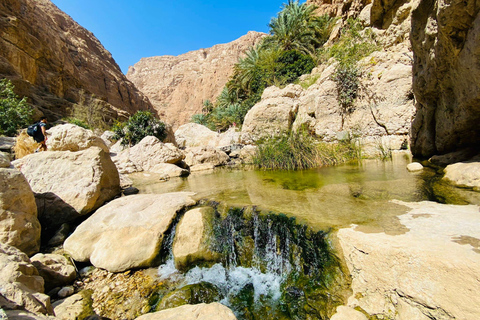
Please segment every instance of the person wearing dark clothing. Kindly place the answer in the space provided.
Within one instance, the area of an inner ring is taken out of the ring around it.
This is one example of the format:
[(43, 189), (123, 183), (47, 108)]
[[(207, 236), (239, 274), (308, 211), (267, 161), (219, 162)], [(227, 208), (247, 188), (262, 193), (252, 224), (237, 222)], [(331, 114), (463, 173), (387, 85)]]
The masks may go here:
[(36, 152), (41, 151), (39, 150), (46, 151), (47, 150), (46, 141), (47, 140), (46, 129), (47, 118), (46, 117), (42, 117), (39, 123), (38, 123), (40, 130), (38, 130), (33, 138), (38, 143), (40, 143), (40, 146), (34, 151)]

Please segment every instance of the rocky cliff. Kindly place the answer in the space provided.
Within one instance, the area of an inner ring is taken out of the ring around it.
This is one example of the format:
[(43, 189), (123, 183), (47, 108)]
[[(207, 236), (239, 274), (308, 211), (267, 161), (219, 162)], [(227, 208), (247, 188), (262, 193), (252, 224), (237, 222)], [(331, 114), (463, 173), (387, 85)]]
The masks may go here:
[(50, 118), (54, 119), (68, 114), (73, 104), (83, 101), (93, 101), (103, 107), (111, 118), (151, 108), (150, 102), (123, 74), (109, 52), (105, 49), (94, 35), (79, 25), (48, 0), (1, 0), (0, 5), (0, 78), (10, 78), (16, 86), (17, 95), (29, 97), (31, 103)]
[(480, 75), (480, 2), (475, 0), (459, 1), (427, 0), (421, 2), (413, 13), (411, 35), (411, 40), (414, 53), (413, 80), (414, 93), (417, 100), (417, 113), (412, 128), (412, 150), (415, 155), (425, 157), (445, 154), (464, 149), (478, 149), (480, 142)]
[(232, 73), (234, 64), (238, 62), (239, 57), (248, 49), (258, 43), (266, 34), (255, 32), (249, 32), (248, 34), (230, 43), (216, 45), (210, 48), (193, 51), (177, 56), (159, 56), (142, 59), (128, 70), (127, 76), (142, 92), (146, 94), (160, 115), (161, 119), (171, 124), (175, 128), (190, 121), (192, 115), (201, 112), (204, 100), (209, 100), (213, 102), (220, 93)]

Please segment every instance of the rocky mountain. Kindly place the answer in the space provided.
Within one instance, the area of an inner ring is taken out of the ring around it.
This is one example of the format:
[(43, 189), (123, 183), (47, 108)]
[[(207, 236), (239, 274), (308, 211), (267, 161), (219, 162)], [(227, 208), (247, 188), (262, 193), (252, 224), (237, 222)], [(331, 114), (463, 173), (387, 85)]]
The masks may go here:
[(170, 124), (175, 128), (188, 122), (193, 114), (200, 113), (205, 99), (213, 102), (220, 93), (233, 71), (233, 66), (244, 52), (259, 42), (266, 34), (255, 32), (249, 33), (230, 43), (216, 45), (210, 48), (193, 51), (177, 56), (159, 56), (142, 59), (128, 70), (127, 76), (150, 100), (160, 115), (161, 119)]
[(94, 104), (102, 106), (110, 118), (125, 116), (139, 110), (152, 109), (151, 105), (147, 98), (125, 77), (111, 55), (93, 34), (78, 24), (69, 16), (60, 10), (50, 0), (1, 0), (0, 5), (0, 78), (10, 78), (16, 87), (17, 94), (28, 97), (30, 102), (51, 119), (55, 119), (69, 114), (69, 109), (75, 104)]

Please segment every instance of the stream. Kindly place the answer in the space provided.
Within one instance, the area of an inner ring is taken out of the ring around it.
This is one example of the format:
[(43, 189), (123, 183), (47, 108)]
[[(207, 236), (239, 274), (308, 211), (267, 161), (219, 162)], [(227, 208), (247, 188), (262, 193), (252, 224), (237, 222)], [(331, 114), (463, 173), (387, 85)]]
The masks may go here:
[[(357, 230), (365, 232), (384, 232), (391, 235), (404, 233), (409, 230), (399, 222), (398, 216), (407, 212), (408, 208), (390, 201), (395, 200), (410, 202), (425, 200), (457, 204), (480, 203), (478, 193), (452, 187), (441, 180), (441, 175), (429, 167), (418, 173), (408, 172), (406, 168), (411, 159), (407, 154), (396, 154), (391, 161), (365, 160), (360, 164), (351, 164), (300, 171), (270, 171), (227, 169), (219, 169), (212, 172), (196, 173), (184, 178), (174, 178), (162, 182), (157, 174), (141, 173), (129, 176), (141, 193), (162, 193), (182, 191), (193, 191), (202, 205), (212, 206), (215, 210), (214, 233), (211, 248), (222, 255), (221, 263), (193, 267), (183, 273), (174, 268), (171, 250), (158, 271), (159, 276), (165, 284), (157, 293), (152, 305), (152, 312), (184, 304), (219, 302), (231, 308), (239, 319), (328, 319), (335, 311), (336, 306), (343, 304), (348, 295), (349, 277), (336, 251), (334, 231), (340, 228), (356, 225)], [(173, 242), (175, 231), (173, 227), (169, 242)]]

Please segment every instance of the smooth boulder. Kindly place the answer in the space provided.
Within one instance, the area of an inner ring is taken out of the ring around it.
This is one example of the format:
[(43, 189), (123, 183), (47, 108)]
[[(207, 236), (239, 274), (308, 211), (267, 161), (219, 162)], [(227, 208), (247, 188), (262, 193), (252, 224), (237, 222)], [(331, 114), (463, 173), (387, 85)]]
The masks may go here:
[(19, 170), (4, 168), (0, 168), (0, 243), (11, 245), (30, 255), (34, 254), (39, 251), (40, 247), (41, 226), (37, 216), (37, 206), (35, 202), (34, 194), (23, 174)]
[(411, 209), (407, 214), (399, 216), (399, 220), (408, 230), (404, 234), (390, 235), (383, 233), (366, 233), (350, 228), (338, 230), (338, 236), (347, 265), (352, 277), (352, 295), (348, 301), (348, 306), (352, 308), (360, 307), (372, 317), (394, 319), (480, 319), (480, 296), (475, 292), (480, 292), (480, 233), (478, 227), (480, 223), (479, 206), (446, 205), (432, 202), (409, 203), (394, 201)]
[(183, 153), (171, 143), (162, 143), (158, 138), (151, 136), (147, 136), (134, 146), (126, 149), (112, 156), (112, 158), (121, 174), (127, 174), (136, 172), (149, 171), (159, 164), (166, 163), (174, 164), (180, 162), (184, 157)]
[(197, 147), (187, 148), (185, 151), (185, 163), (189, 166), (193, 166), (203, 164), (210, 164), (214, 166), (219, 166), (227, 164), (230, 158), (226, 153), (220, 150), (214, 148), (212, 147), (204, 146), (202, 147)]
[(14, 247), (0, 243), (0, 307), (6, 309), (23, 309), (35, 313), (48, 314), (52, 314), (53, 310), (48, 296), (44, 294), (44, 280), (39, 274), (37, 270), (31, 263), (27, 255)]
[(177, 145), (181, 148), (193, 147), (206, 146), (216, 146), (219, 134), (213, 131), (202, 125), (195, 123), (188, 123), (179, 127), (175, 132), (175, 138)]
[(165, 310), (153, 313), (149, 313), (136, 318), (136, 320), (176, 320), (174, 319), (183, 320), (235, 320), (237, 319), (231, 310), (227, 307), (217, 302), (207, 304), (185, 305), (178, 307)]
[(94, 146), (100, 148), (106, 152), (110, 152), (103, 139), (95, 135), (92, 131), (73, 124), (64, 124), (53, 127), (47, 131), (47, 136), (48, 138), (46, 142), (49, 151), (70, 151), (74, 152), (84, 150)]
[(209, 247), (210, 240), (213, 232), (212, 223), (214, 216), (213, 208), (207, 207), (197, 208), (187, 211), (178, 224), (173, 245), (173, 254), (176, 268), (180, 270), (194, 265), (201, 262), (216, 261), (219, 259), (218, 253), (212, 251)]
[(116, 199), (99, 209), (89, 218), (77, 227), (74, 233), (64, 242), (64, 250), (71, 255), (74, 260), (81, 261), (89, 261), (96, 267), (105, 269), (111, 272), (121, 272), (132, 268), (149, 267), (154, 265), (165, 234), (178, 212), (186, 207), (194, 205), (196, 201), (192, 199), (193, 193), (181, 192), (177, 193), (133, 195)]
[(13, 163), (26, 177), (35, 194), (40, 221), (47, 226), (59, 226), (64, 223), (72, 221), (82, 215), (90, 213), (120, 193), (120, 182), (118, 172), (108, 153), (97, 147), (93, 147), (88, 149), (76, 152), (62, 151), (50, 151), (31, 154)]
[(471, 188), (475, 191), (480, 191), (480, 162), (463, 162), (452, 164), (447, 166), (444, 171), (445, 171), (444, 179), (448, 181), (454, 185), (460, 187)]

